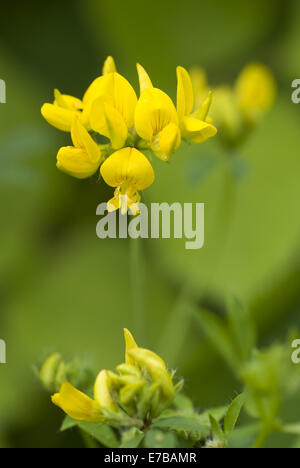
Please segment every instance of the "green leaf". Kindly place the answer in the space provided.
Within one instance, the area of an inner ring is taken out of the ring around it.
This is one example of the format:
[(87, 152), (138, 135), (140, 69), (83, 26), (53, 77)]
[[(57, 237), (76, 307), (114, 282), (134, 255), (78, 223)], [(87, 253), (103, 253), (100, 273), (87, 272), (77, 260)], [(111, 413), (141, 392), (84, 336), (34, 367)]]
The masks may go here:
[(240, 362), (236, 354), (236, 352), (232, 343), (230, 334), (223, 320), (213, 313), (202, 308), (198, 311), (199, 312), (194, 314), (202, 330), (213, 345), (221, 355), (226, 361), (231, 368), (235, 371), (239, 368)]
[(233, 431), (234, 430), (238, 419), (243, 406), (245, 402), (245, 395), (241, 394), (233, 400), (233, 401), (229, 407), (224, 420), (224, 432), (227, 443), (228, 444), (231, 435)]
[(222, 407), (214, 408), (207, 410), (200, 415), (199, 414), (199, 419), (203, 425), (210, 427), (210, 416), (213, 416), (214, 419), (219, 422), (224, 418), (228, 409), (226, 406)]
[(135, 428), (131, 428), (131, 429), (123, 433), (122, 438), (122, 443), (120, 447), (121, 448), (138, 448), (143, 440), (144, 438), (144, 433), (139, 430), (139, 429)]
[(171, 416), (161, 419), (154, 423), (152, 427), (162, 429), (173, 430), (179, 433), (179, 434), (186, 433), (189, 435), (192, 434), (199, 440), (203, 439), (209, 435), (209, 431), (208, 427), (203, 424), (201, 420), (197, 414), (192, 415), (187, 415), (185, 413), (181, 414), (177, 414), (177, 416)]
[(77, 426), (77, 422), (68, 416), (67, 415), (64, 419), (60, 429), (61, 432), (68, 430)]
[(168, 449), (177, 448), (178, 446), (178, 442), (175, 434), (171, 432), (161, 432), (163, 431), (153, 429), (148, 432), (146, 436), (144, 444), (145, 448), (157, 448)]
[(225, 439), (224, 434), (222, 430), (220, 425), (213, 416), (210, 415), (210, 420), (212, 435), (213, 437), (220, 445), (225, 446)]
[(88, 434), (96, 440), (103, 446), (109, 448), (117, 448), (119, 445), (119, 443), (112, 428), (109, 426), (104, 424), (88, 423), (78, 422), (67, 416), (64, 420), (61, 427), (61, 431), (65, 431), (75, 427), (77, 427)]
[(242, 361), (248, 360), (255, 345), (256, 339), (256, 334), (254, 324), (250, 316), (248, 311), (237, 301), (237, 299), (231, 296), (228, 301), (228, 315), (230, 330), (233, 338), (235, 342), (238, 353)]

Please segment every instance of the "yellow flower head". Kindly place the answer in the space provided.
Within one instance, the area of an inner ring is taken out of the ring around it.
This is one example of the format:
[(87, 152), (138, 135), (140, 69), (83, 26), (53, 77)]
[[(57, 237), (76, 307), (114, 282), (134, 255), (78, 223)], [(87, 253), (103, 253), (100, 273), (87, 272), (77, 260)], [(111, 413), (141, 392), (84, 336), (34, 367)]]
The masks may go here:
[(61, 94), (58, 90), (54, 90), (55, 98), (53, 105), (48, 103), (43, 105), (41, 111), (42, 115), (49, 124), (62, 131), (69, 132), (71, 131), (72, 126), (75, 116), (80, 117), (83, 107), (82, 101), (72, 96), (66, 95)]
[(175, 150), (180, 146), (181, 140), (178, 118), (174, 104), (167, 94), (156, 88), (154, 88), (150, 79), (143, 67), (138, 64), (138, 71), (140, 83), (141, 95), (136, 108), (135, 117), (135, 126), (137, 134), (144, 140), (149, 143), (149, 146), (158, 158), (164, 161), (168, 161)]
[(207, 117), (211, 102), (211, 95), (209, 94), (206, 99), (199, 108), (195, 110), (195, 103), (193, 86), (189, 73), (182, 67), (178, 67), (177, 70), (178, 85), (177, 92), (177, 109), (180, 127), (183, 138), (190, 140), (197, 143), (201, 143), (216, 135), (217, 129), (212, 125), (211, 121)]
[(74, 146), (64, 147), (59, 150), (57, 157), (57, 168), (79, 179), (83, 179), (91, 176), (97, 172), (101, 163), (102, 157), (100, 149), (80, 122), (78, 118), (75, 118), (72, 125), (71, 134)]
[(254, 63), (247, 65), (238, 77), (235, 89), (237, 102), (239, 108), (243, 113), (245, 117), (250, 123), (255, 124), (265, 112), (271, 108), (275, 100), (277, 87), (274, 77), (269, 69), (265, 65), (257, 63)]
[[(130, 331), (125, 328), (124, 333), (126, 349), (125, 354), (125, 363), (117, 367), (118, 374), (104, 370), (100, 372), (96, 379), (94, 387), (94, 397), (92, 398), (81, 392), (67, 382), (62, 385), (59, 393), (52, 396), (52, 402), (59, 407), (74, 420), (84, 422), (107, 422), (116, 421), (128, 424), (128, 416), (123, 410), (128, 404), (131, 413), (135, 404), (137, 414), (135, 423), (138, 423), (138, 418), (143, 418), (142, 413), (147, 419), (153, 410), (156, 415), (158, 408), (160, 412), (172, 402), (176, 392), (171, 375), (168, 371), (165, 363), (159, 356), (151, 351), (138, 347)], [(140, 425), (143, 426), (143, 420)]]
[[(57, 167), (70, 175), (81, 179), (89, 177), (97, 172), (102, 163), (101, 174), (105, 182), (115, 189), (115, 194), (108, 204), (109, 211), (120, 209), (125, 214), (130, 207), (132, 215), (139, 212), (140, 192), (154, 183), (154, 172), (148, 159), (141, 151), (150, 151), (163, 161), (169, 161), (174, 152), (178, 149), (182, 141), (182, 137), (200, 143), (214, 135), (216, 130), (208, 116), (211, 100), (211, 93), (206, 93), (205, 98), (201, 99), (201, 104), (195, 111), (194, 94), (190, 76), (182, 67), (178, 67), (178, 100), (177, 109), (168, 95), (160, 89), (154, 87), (148, 74), (142, 66), (137, 64), (140, 87), (140, 95), (139, 99), (130, 83), (118, 72), (113, 58), (109, 55), (104, 64), (101, 76), (95, 79), (86, 91), (82, 100), (62, 94), (56, 89), (54, 104), (44, 104), (41, 111), (45, 119), (52, 125), (61, 130), (71, 133), (73, 146), (64, 147), (59, 150), (57, 157)], [(202, 86), (199, 74), (194, 79), (198, 96)]]
[(116, 187), (115, 197), (108, 202), (108, 208), (110, 212), (120, 208), (125, 214), (130, 207), (135, 214), (138, 210), (137, 204), (140, 200), (138, 191), (146, 189), (153, 183), (155, 178), (153, 169), (148, 159), (141, 152), (134, 148), (125, 148), (112, 154), (101, 166), (101, 174), (105, 182), (112, 187)]

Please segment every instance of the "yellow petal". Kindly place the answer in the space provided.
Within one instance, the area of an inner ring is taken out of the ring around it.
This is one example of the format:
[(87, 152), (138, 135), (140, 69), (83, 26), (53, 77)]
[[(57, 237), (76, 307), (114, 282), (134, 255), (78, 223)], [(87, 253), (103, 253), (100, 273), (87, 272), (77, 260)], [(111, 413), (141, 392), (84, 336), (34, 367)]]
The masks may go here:
[(94, 388), (94, 398), (101, 408), (113, 411), (115, 411), (116, 407), (111, 396), (110, 391), (110, 381), (108, 373), (106, 370), (100, 372), (96, 380)]
[(148, 350), (139, 348), (137, 349), (133, 349), (129, 351), (130, 356), (134, 359), (134, 361), (142, 367), (146, 367), (152, 379), (160, 385), (163, 393), (165, 397), (170, 398), (174, 396), (174, 387), (171, 376), (167, 370), (164, 361), (158, 356), (154, 353)]
[(182, 133), (183, 137), (192, 141), (196, 143), (202, 143), (209, 139), (217, 134), (217, 130), (214, 126), (207, 122), (204, 122), (194, 118), (190, 117), (185, 117), (182, 122)]
[(137, 69), (139, 78), (140, 88), (140, 94), (147, 89), (152, 88), (153, 88), (153, 85), (149, 76), (145, 69), (139, 64), (137, 64)]
[(190, 76), (186, 69), (182, 67), (177, 67), (177, 77), (178, 81), (177, 96), (177, 109), (180, 120), (187, 116), (191, 114), (194, 108), (194, 95), (193, 88)]
[(88, 155), (90, 162), (96, 165), (100, 166), (101, 156), (101, 152), (96, 142), (92, 138), (84, 126), (80, 123), (79, 119), (75, 118), (72, 126), (71, 135), (73, 143), (76, 148), (84, 149)]
[(105, 60), (102, 72), (103, 75), (108, 75), (106, 74), (117, 72), (116, 66), (113, 57), (110, 56)]
[(55, 98), (54, 104), (60, 107), (71, 110), (80, 110), (83, 108), (83, 104), (81, 100), (75, 97), (68, 95), (63, 95), (60, 91), (56, 89), (54, 92)]
[(46, 121), (51, 125), (60, 130), (66, 132), (70, 132), (71, 130), (73, 121), (75, 116), (78, 115), (76, 111), (71, 110), (60, 107), (54, 104), (47, 104), (49, 103), (43, 105), (41, 112)]
[(77, 421), (84, 422), (99, 422), (103, 421), (103, 417), (100, 412), (100, 408), (98, 404), (93, 400), (84, 394), (68, 383), (64, 383), (61, 388), (59, 393), (52, 396), (52, 401), (55, 405), (59, 407), (69, 416), (73, 419)]
[(179, 128), (176, 124), (171, 123), (160, 132), (154, 140), (151, 146), (151, 148), (154, 152), (156, 156), (160, 159), (165, 162), (169, 161), (174, 151), (180, 146), (181, 142), (181, 133)]
[(240, 108), (247, 113), (251, 114), (255, 117), (268, 110), (273, 105), (276, 95), (277, 86), (274, 77), (269, 69), (264, 65), (257, 63), (252, 63), (245, 67), (238, 79), (236, 85), (236, 91), (237, 101)]
[(112, 154), (101, 166), (101, 174), (105, 182), (112, 187), (119, 187), (126, 181), (128, 185), (132, 190), (132, 192), (146, 189), (148, 187), (154, 182), (154, 171), (149, 161), (141, 152), (134, 148), (124, 148)]
[(124, 386), (120, 391), (120, 400), (123, 405), (129, 405), (136, 396), (140, 391), (146, 385), (146, 381), (145, 380), (141, 380), (134, 383)]
[(107, 75), (96, 79), (92, 84), (86, 93), (83, 100), (85, 108), (84, 111), (84, 118), (86, 119), (94, 100), (101, 97), (105, 102), (115, 108), (122, 116), (128, 129), (132, 128), (134, 124), (134, 114), (137, 102), (137, 98), (134, 90), (128, 81), (124, 77), (117, 73), (111, 73)]
[(59, 150), (57, 157), (57, 168), (62, 171), (70, 175), (79, 179), (84, 179), (94, 175), (97, 171), (100, 165), (100, 161), (96, 162), (92, 162), (88, 154), (84, 149), (71, 147), (64, 147)]
[(146, 89), (141, 96), (136, 107), (135, 120), (136, 131), (140, 137), (147, 141), (152, 141), (153, 136), (160, 132), (171, 123), (178, 125), (178, 116), (174, 104), (167, 94), (160, 90), (155, 88), (151, 89)]
[(128, 329), (124, 329), (124, 334), (126, 349), (125, 356), (125, 360), (126, 364), (130, 365), (134, 365), (134, 360), (129, 356), (129, 352), (131, 349), (135, 349), (139, 347), (138, 346), (134, 339), (133, 335), (132, 335)]
[(106, 102), (105, 98), (100, 97), (94, 101), (91, 108), (90, 117), (90, 123), (92, 129), (100, 134), (105, 136), (110, 139), (113, 149), (117, 149), (122, 148), (125, 144), (128, 134), (128, 129), (126, 124), (122, 116), (110, 103)]

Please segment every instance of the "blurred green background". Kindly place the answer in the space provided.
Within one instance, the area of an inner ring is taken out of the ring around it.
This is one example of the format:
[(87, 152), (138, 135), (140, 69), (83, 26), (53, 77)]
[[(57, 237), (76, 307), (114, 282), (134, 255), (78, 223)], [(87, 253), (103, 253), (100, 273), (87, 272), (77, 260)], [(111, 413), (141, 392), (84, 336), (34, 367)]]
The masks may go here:
[[(241, 68), (250, 61), (259, 60), (271, 67), (280, 86), (276, 105), (240, 152), (239, 159), (247, 168), (247, 175), (236, 184), (234, 213), (230, 216), (230, 193), (223, 194), (226, 158), (216, 141), (197, 147), (185, 147), (175, 155), (169, 166), (155, 161), (156, 183), (144, 194), (147, 201), (206, 202), (206, 245), (202, 251), (186, 251), (181, 241), (148, 241), (144, 243), (147, 327), (147, 343), (139, 343), (161, 353), (186, 381), (186, 392), (200, 408), (227, 403), (241, 389), (239, 384), (192, 319), (188, 319), (180, 308), (173, 310), (186, 287), (201, 305), (209, 306), (216, 314), (224, 314), (225, 295), (232, 293), (249, 308), (257, 324), (261, 346), (284, 338), (289, 330), (300, 325), (300, 234), (299, 205), (300, 201), (299, 110), (291, 101), (291, 81), (299, 77), (300, 5), (299, 0), (216, 0), (212, 3), (201, 0), (103, 1), (97, 0), (33, 1), (2, 4), (2, 23), (0, 31), (0, 77), (7, 83), (7, 105), (0, 105), (0, 199), (2, 219), (0, 233), (0, 337), (6, 341), (8, 365), (0, 365), (0, 447), (56, 447), (80, 444), (75, 434), (58, 435), (61, 413), (53, 407), (32, 373), (32, 366), (52, 351), (92, 358), (94, 370), (113, 367), (123, 360), (122, 328), (126, 326), (134, 331), (130, 277), (129, 241), (100, 241), (95, 234), (97, 205), (112, 193), (103, 182), (74, 180), (56, 170), (55, 158), (58, 147), (69, 143), (69, 137), (48, 126), (39, 114), (42, 103), (52, 100), (54, 88), (80, 97), (94, 77), (98, 76), (106, 55), (114, 55), (120, 71), (137, 87), (135, 63), (140, 61), (149, 72), (155, 84), (175, 97), (176, 85), (175, 66), (205, 66), (212, 84), (233, 83)], [(293, 410), (299, 420), (299, 406)], [(269, 444), (281, 444), (278, 438)], [(226, 226), (226, 213), (231, 222)]]

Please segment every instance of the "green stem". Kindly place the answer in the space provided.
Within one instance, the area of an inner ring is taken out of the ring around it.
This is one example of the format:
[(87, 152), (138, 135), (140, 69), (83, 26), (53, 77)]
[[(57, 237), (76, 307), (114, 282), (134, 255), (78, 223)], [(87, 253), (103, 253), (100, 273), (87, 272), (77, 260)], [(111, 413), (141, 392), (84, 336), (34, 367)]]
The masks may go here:
[(257, 439), (254, 444), (253, 447), (255, 449), (263, 448), (264, 445), (268, 437), (272, 431), (271, 431), (269, 427), (264, 425), (261, 430), (259, 434)]
[(142, 343), (146, 343), (146, 334), (144, 294), (144, 277), (143, 262), (142, 239), (130, 239), (131, 272), (131, 285), (132, 289), (133, 311), (133, 322), (134, 332), (138, 340)]

